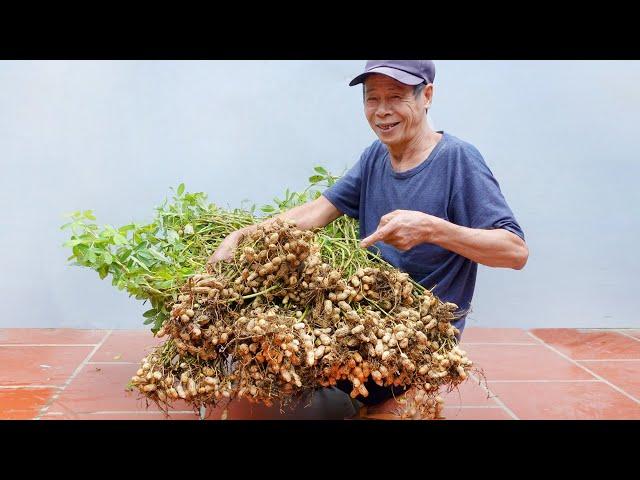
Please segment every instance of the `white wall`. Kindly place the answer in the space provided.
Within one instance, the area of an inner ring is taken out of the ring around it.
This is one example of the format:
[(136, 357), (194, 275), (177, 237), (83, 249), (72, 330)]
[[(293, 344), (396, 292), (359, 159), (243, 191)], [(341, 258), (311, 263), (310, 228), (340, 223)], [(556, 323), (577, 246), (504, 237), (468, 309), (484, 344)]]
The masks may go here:
[[(64, 213), (78, 209), (94, 209), (100, 223), (146, 222), (172, 186), (184, 181), (190, 191), (207, 191), (212, 202), (235, 207), (245, 198), (262, 204), (288, 187), (301, 189), (315, 164), (338, 172), (353, 164), (374, 137), (362, 115), (360, 87), (349, 88), (346, 83), (363, 68), (364, 61), (162, 61), (121, 62), (65, 61), (4, 61), (0, 63), (0, 200), (4, 218), (0, 226), (0, 290), (5, 296), (1, 327), (143, 328), (140, 313), (147, 308), (89, 270), (66, 265), (69, 252), (61, 246), (68, 234), (59, 230)], [(634, 251), (640, 234), (637, 143), (640, 136), (640, 62), (438, 61), (432, 124), (476, 145), (485, 157), (526, 234), (530, 252), (529, 264), (521, 271), (480, 267), (474, 305), (467, 325), (501, 327), (640, 327), (635, 311), (636, 276), (640, 262)]]

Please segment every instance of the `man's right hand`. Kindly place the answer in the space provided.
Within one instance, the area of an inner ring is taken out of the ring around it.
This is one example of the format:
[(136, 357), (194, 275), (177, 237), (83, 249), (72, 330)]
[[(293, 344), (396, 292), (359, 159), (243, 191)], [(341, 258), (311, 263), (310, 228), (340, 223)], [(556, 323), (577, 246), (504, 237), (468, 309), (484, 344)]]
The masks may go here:
[[(327, 199), (323, 195), (308, 203), (293, 208), (287, 211), (286, 215), (282, 213), (260, 224), (263, 225), (267, 222), (271, 222), (278, 218), (293, 220), (297, 223), (298, 228), (305, 229), (311, 229), (319, 227), (323, 227), (342, 215), (342, 213)], [(226, 237), (213, 254), (208, 261), (206, 265), (207, 270), (211, 272), (214, 264), (221, 260), (227, 260), (233, 257), (234, 251), (245, 235), (255, 231), (258, 225), (251, 225), (231, 233)]]
[(207, 262), (206, 268), (210, 271), (214, 264), (219, 261), (230, 260), (233, 256), (234, 252), (244, 235), (243, 229), (232, 232), (225, 238)]

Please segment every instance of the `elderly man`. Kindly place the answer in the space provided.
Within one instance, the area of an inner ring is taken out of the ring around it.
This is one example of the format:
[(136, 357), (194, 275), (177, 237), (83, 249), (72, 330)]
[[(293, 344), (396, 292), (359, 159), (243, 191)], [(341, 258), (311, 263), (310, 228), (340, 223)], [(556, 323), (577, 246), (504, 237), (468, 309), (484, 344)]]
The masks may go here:
[[(386, 261), (404, 271), (443, 300), (457, 304), (463, 312), (468, 311), (474, 290), (478, 264), (521, 270), (527, 262), (528, 252), (523, 233), (500, 190), (498, 183), (477, 148), (448, 133), (430, 129), (426, 115), (433, 99), (435, 66), (432, 61), (369, 60), (364, 71), (350, 82), (350, 86), (363, 84), (364, 115), (378, 139), (365, 149), (357, 163), (337, 182), (314, 201), (287, 211), (277, 217), (295, 220), (300, 227), (306, 229), (325, 226), (343, 214), (359, 220), (362, 247), (377, 246)], [(368, 398), (358, 398), (366, 405), (377, 405), (400, 393), (400, 389), (382, 388), (370, 381)], [(212, 263), (229, 257), (245, 233), (253, 226), (228, 236), (210, 259)], [(464, 314), (453, 323), (462, 332), (466, 321)], [(337, 387), (347, 392), (352, 389), (346, 383)]]

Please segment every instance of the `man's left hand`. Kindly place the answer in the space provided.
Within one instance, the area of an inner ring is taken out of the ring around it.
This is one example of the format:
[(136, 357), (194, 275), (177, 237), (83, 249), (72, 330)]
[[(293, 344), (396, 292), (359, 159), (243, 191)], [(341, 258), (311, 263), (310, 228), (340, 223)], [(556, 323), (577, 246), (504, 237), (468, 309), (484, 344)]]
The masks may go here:
[(365, 248), (379, 241), (389, 244), (399, 250), (404, 251), (408, 250), (421, 243), (432, 243), (436, 230), (442, 219), (419, 211), (403, 210), (396, 210), (387, 214), (382, 217), (376, 231), (361, 241), (360, 246)]

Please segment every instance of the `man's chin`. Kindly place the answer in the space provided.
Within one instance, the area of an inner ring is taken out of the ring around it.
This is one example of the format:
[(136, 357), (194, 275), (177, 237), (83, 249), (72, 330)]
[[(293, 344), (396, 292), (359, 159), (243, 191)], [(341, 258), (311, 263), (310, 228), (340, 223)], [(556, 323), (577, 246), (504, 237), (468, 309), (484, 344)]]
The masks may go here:
[(388, 136), (381, 135), (376, 132), (376, 134), (378, 138), (381, 142), (387, 146), (391, 147), (399, 143), (397, 139), (386, 137)]

